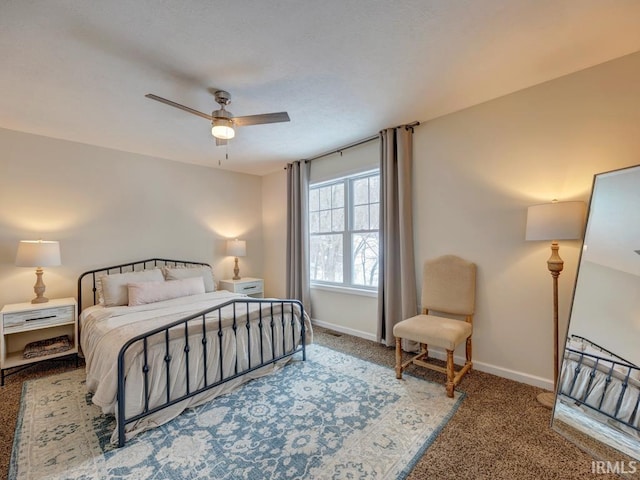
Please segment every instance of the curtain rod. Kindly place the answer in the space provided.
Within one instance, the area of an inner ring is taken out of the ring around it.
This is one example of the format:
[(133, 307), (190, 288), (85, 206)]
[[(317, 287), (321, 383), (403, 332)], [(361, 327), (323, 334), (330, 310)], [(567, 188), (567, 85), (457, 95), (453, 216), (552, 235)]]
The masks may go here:
[(379, 138), (379, 135), (374, 135), (354, 142), (338, 148), (334, 150), (326, 152), (304, 160), (306, 162), (310, 162), (317, 159), (337, 153), (341, 153), (345, 150), (364, 144)]
[[(311, 158), (305, 159), (305, 162), (310, 162), (317, 159), (337, 153), (341, 153), (345, 150), (364, 144), (379, 138), (379, 134), (378, 134), (354, 142), (338, 148), (331, 151), (320, 154)], [(393, 128), (412, 128), (421, 124), (419, 123), (421, 122), (415, 121), (408, 124), (397, 126)]]
[[(337, 153), (341, 153), (345, 150), (364, 144), (379, 138), (379, 135), (380, 134), (361, 139), (349, 144), (321, 154), (315, 156), (307, 159), (304, 159), (305, 163), (325, 157)], [(420, 125), (420, 121), (415, 121), (408, 124), (402, 125), (397, 126), (392, 128), (412, 128)], [(285, 165), (284, 169), (288, 168)]]

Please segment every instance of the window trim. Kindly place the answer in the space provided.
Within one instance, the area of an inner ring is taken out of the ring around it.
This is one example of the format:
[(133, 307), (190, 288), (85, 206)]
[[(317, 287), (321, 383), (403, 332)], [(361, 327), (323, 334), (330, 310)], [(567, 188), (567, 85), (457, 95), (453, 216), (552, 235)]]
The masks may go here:
[(358, 288), (351, 286), (344, 286), (343, 284), (331, 283), (326, 283), (319, 281), (312, 281), (311, 285), (311, 289), (334, 293), (338, 293), (363, 296), (367, 297), (376, 298), (378, 297), (378, 287), (368, 287), (362, 286), (362, 288)]
[[(361, 178), (376, 176), (380, 179), (380, 168), (375, 168), (313, 183), (309, 184), (309, 191), (313, 188), (320, 188), (342, 183), (344, 187), (344, 211), (345, 219), (344, 230), (337, 232), (332, 231), (313, 233), (309, 232), (310, 239), (314, 236), (337, 234), (342, 235), (343, 253), (343, 282), (334, 282), (310, 279), (311, 288), (328, 291), (367, 296), (377, 297), (379, 285), (372, 286), (362, 285), (352, 283), (353, 277), (352, 239), (354, 234), (379, 233), (381, 229), (373, 230), (353, 230), (353, 200), (354, 196), (353, 189), (353, 182)], [(371, 201), (366, 203), (370, 205)]]

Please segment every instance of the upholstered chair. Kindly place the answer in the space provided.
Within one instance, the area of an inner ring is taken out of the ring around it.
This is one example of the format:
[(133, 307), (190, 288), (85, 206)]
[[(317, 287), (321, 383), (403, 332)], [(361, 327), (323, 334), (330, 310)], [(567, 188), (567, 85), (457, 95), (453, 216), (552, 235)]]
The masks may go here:
[[(422, 314), (403, 320), (394, 326), (393, 331), (396, 341), (396, 378), (401, 379), (402, 373), (410, 363), (441, 372), (446, 374), (446, 392), (449, 397), (453, 397), (454, 388), (458, 385), (463, 376), (472, 368), (472, 346), (473, 318), (475, 306), (476, 265), (454, 255), (446, 255), (425, 262), (423, 272), (423, 281), (421, 301), (422, 307)], [(402, 339), (420, 343), (419, 353), (402, 363)], [(428, 346), (438, 347), (446, 351), (446, 368), (429, 361)], [(466, 361), (463, 367), (456, 373), (453, 358), (455, 348), (466, 341)]]

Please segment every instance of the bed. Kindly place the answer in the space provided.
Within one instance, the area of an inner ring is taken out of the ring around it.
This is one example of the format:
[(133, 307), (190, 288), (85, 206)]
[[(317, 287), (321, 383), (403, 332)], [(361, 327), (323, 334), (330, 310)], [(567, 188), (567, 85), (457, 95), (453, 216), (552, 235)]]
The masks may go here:
[(311, 325), (301, 303), (297, 300), (257, 299), (225, 291), (216, 291), (210, 266), (204, 263), (156, 258), (101, 268), (83, 273), (78, 280), (78, 302), (80, 313), (80, 346), (86, 362), (87, 388), (92, 394), (92, 402), (101, 407), (105, 414), (115, 415), (117, 426), (110, 441), (120, 446), (138, 433), (168, 422), (187, 408), (193, 407), (229, 392), (244, 382), (268, 374), (283, 365), (299, 352), (305, 360), (305, 347), (311, 340)]
[(612, 427), (640, 438), (640, 367), (624, 359), (582, 336), (572, 335), (567, 339), (558, 394), (560, 400), (567, 405), (582, 409), (588, 415)]

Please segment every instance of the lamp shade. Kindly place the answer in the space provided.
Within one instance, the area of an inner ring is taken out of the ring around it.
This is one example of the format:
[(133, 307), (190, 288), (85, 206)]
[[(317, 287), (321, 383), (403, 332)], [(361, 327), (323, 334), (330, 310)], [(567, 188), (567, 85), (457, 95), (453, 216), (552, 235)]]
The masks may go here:
[(537, 205), (528, 207), (526, 229), (526, 240), (563, 240), (578, 239), (582, 238), (586, 207), (584, 202), (580, 201), (572, 201), (568, 202), (555, 202)]
[(16, 266), (25, 267), (42, 267), (57, 266), (61, 265), (61, 259), (59, 241), (23, 240), (19, 244), (15, 262)]
[(227, 255), (237, 257), (244, 257), (246, 254), (246, 241), (235, 239), (233, 240), (227, 240), (227, 246), (226, 251)]

